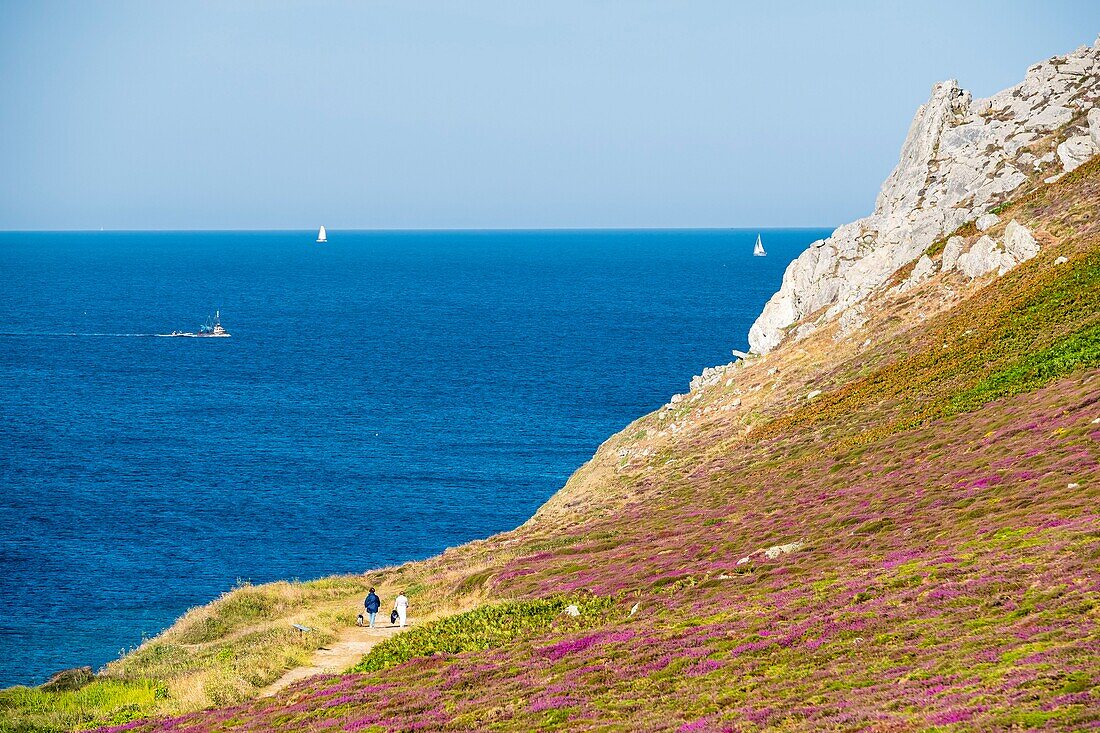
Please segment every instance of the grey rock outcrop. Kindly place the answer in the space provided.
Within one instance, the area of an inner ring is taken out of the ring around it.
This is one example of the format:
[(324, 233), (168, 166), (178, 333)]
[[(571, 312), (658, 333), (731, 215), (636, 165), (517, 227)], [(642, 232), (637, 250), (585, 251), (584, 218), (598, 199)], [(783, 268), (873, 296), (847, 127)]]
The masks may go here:
[(734, 367), (733, 363), (729, 364), (705, 368), (701, 374), (693, 377), (690, 382), (689, 391), (694, 392), (700, 390), (718, 383), (730, 369)]
[(763, 551), (764, 556), (769, 559), (774, 559), (784, 554), (788, 554), (802, 549), (805, 545), (801, 540), (796, 542), (780, 545), (773, 546), (768, 548)]
[(960, 251), (965, 248), (965, 240), (960, 237), (952, 237), (945, 248), (942, 261), (944, 272), (957, 267), (960, 271), (972, 280), (996, 271), (1001, 276), (1019, 264), (1035, 257), (1040, 252), (1040, 244), (1026, 227), (1013, 220), (1006, 227), (1003, 243), (999, 243), (986, 234), (982, 236), (965, 252)]
[[(1100, 151), (1094, 140), (1100, 132), (1100, 41), (1095, 44), (1032, 66), (1022, 82), (987, 99), (975, 100), (953, 80), (934, 85), (930, 99), (917, 111), (901, 151), (899, 163), (883, 185), (871, 215), (838, 228), (826, 239), (816, 241), (786, 269), (779, 291), (773, 295), (748, 333), (752, 351), (766, 354), (787, 338), (798, 339), (853, 308), (887, 281), (899, 268), (917, 259), (933, 242), (1012, 197), (1031, 180), (1064, 172), (1063, 162), (1079, 166), (1085, 153)], [(990, 265), (999, 271), (1014, 257), (997, 246), (983, 248), (966, 259), (966, 269), (973, 272)], [(951, 253), (962, 269), (962, 250)]]

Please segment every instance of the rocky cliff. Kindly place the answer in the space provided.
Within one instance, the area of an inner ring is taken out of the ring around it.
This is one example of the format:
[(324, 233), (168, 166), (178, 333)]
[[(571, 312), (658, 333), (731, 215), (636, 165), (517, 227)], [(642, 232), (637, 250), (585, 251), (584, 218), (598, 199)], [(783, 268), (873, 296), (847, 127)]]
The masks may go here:
[[(1058, 56), (1030, 67), (1024, 81), (987, 99), (974, 100), (954, 79), (934, 85), (930, 100), (918, 109), (903, 146), (898, 165), (883, 184), (872, 215), (837, 228), (829, 238), (815, 242), (786, 269), (780, 290), (771, 298), (749, 332), (749, 343), (754, 353), (767, 353), (787, 338), (800, 339), (825, 322), (839, 317), (842, 334), (863, 323), (862, 302), (902, 267), (920, 257), (930, 245), (968, 222), (978, 220), (998, 205), (1040, 183), (1049, 182), (1075, 168), (1100, 151), (1100, 37), (1092, 47), (1083, 47), (1065, 56)], [(989, 240), (972, 255), (963, 252), (961, 264), (976, 272), (990, 263), (1002, 272), (1014, 263)]]

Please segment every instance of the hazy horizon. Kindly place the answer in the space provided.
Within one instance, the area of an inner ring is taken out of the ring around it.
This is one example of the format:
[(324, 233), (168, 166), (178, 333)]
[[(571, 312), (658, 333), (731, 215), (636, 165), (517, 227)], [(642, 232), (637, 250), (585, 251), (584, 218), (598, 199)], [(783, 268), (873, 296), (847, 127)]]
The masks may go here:
[(522, 7), (504, 2), (389, 4), (373, 3), (166, 3), (123, 0), (93, 3), (55, 1), (0, 5), (0, 123), (0, 229), (8, 231), (149, 231), (304, 230), (324, 224), (333, 230), (670, 229), (812, 227), (853, 220), (870, 212), (879, 186), (896, 163), (910, 120), (934, 83), (952, 77), (980, 98), (1019, 82), (1031, 63), (1093, 43), (1100, 28), (1100, 5), (1073, 0), (1038, 7), (1028, 2), (928, 3), (920, 9), (858, 1), (835, 6), (789, 1), (765, 9), (714, 2), (566, 3)]
[[(597, 231), (723, 231), (814, 230), (831, 228), (835, 225), (824, 225), (786, 226), (763, 225), (759, 226), (623, 226), (573, 226), (519, 227), (504, 226), (498, 227), (357, 227), (335, 228), (325, 224), (327, 233), (340, 232), (481, 232)], [(161, 228), (95, 229), (81, 228), (59, 229), (0, 229), (4, 233), (62, 233), (182, 233), (193, 232), (197, 233), (238, 232), (246, 233), (281, 232), (314, 232), (318, 227), (297, 227), (275, 228), (252, 227), (222, 228)]]

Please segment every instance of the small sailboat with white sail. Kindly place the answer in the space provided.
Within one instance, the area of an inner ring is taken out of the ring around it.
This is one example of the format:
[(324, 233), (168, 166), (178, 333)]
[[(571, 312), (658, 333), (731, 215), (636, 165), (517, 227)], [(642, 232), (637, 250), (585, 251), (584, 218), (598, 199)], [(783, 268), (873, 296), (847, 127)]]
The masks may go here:
[(325, 226), (321, 225), (319, 229), (316, 241), (318, 243), (327, 243), (327, 235), (326, 231)]
[(766, 252), (762, 244), (761, 236), (758, 234), (753, 251), (753, 255), (761, 257), (766, 256)]

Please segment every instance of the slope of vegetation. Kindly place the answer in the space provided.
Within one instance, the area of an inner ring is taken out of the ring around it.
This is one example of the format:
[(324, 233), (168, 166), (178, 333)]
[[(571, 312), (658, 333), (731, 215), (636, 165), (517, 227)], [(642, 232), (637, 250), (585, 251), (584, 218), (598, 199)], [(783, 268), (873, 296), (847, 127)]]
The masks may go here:
[[(108, 668), (107, 677), (154, 693), (141, 709), (178, 715), (108, 728), (140, 731), (533, 729), (616, 730), (1084, 729), (1100, 724), (1100, 485), (1100, 226), (1100, 160), (1002, 209), (1001, 217), (1031, 226), (1044, 245), (1040, 255), (1001, 278), (968, 283), (959, 273), (939, 274), (910, 293), (879, 293), (862, 330), (844, 336), (828, 329), (725, 373), (718, 382), (640, 420), (608, 441), (532, 521), (515, 531), (450, 550), (437, 558), (354, 578), (238, 589)], [(306, 620), (324, 635), (351, 621), (365, 584), (407, 589), (417, 608), (433, 608), (439, 618), (380, 645), (350, 674), (306, 680), (269, 699), (249, 700), (255, 689), (317, 643), (287, 633), (289, 620)], [(218, 710), (186, 712), (214, 702)], [(580, 616), (561, 613), (574, 603)]]

